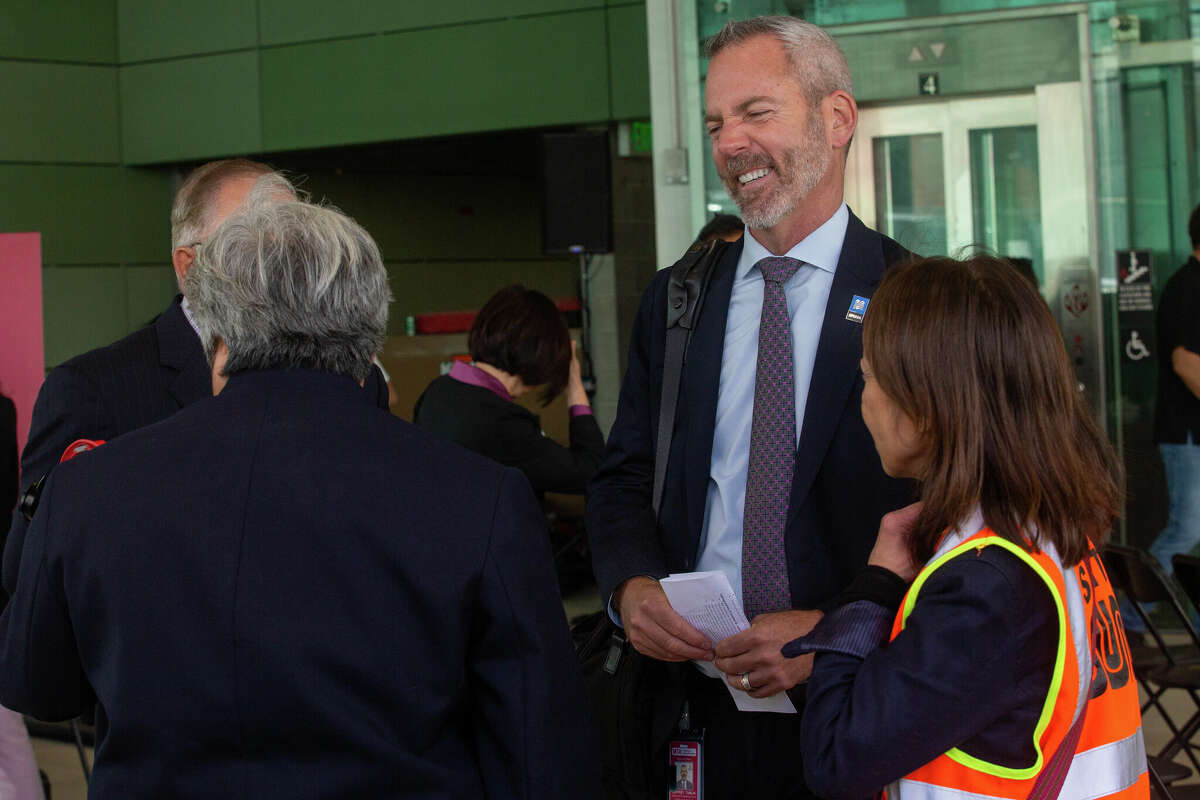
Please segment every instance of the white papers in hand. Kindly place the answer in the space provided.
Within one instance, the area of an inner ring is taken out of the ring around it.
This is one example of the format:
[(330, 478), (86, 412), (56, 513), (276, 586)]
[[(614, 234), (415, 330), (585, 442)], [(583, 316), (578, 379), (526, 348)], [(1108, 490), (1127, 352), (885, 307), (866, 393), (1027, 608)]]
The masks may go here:
[[(726, 575), (718, 571), (673, 574), (659, 581), (674, 610), (715, 644), (749, 627), (740, 601), (735, 595)], [(763, 711), (793, 714), (797, 711), (785, 692), (781, 692), (768, 698), (756, 699), (745, 692), (729, 685), (711, 662), (695, 662), (708, 676), (722, 679), (740, 711)]]

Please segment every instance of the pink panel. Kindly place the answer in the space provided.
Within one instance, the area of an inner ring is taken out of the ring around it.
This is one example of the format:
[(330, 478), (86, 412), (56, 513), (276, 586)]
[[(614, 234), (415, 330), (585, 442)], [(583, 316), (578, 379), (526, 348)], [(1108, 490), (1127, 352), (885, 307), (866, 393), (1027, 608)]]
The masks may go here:
[(39, 232), (0, 234), (0, 391), (11, 398), (16, 406), (18, 445), (23, 449), (28, 433), (33, 405), (45, 374), (43, 336), (41, 260), (41, 241)]

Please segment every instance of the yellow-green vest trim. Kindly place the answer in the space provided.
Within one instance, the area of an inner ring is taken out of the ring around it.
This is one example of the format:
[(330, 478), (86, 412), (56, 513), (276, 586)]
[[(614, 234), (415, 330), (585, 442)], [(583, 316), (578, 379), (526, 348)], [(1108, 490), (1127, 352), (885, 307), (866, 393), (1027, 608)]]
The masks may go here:
[(1024, 780), (1037, 776), (1044, 764), (1044, 754), (1041, 747), (1041, 739), (1052, 718), (1058, 694), (1062, 684), (1066, 653), (1069, 619), (1059, 592), (1052, 578), (1040, 564), (1024, 549), (1003, 537), (993, 535), (980, 538), (970, 538), (930, 562), (917, 577), (906, 596), (902, 609), (901, 630), (903, 628), (915, 604), (920, 591), (927, 579), (940, 567), (955, 557), (972, 550), (977, 551), (987, 546), (998, 546), (1014, 554), (1030, 567), (1047, 586), (1054, 600), (1059, 622), (1055, 662), (1048, 693), (1033, 733), (1033, 744), (1036, 754), (1035, 762), (1030, 767), (1014, 768), (992, 763), (971, 755), (956, 747), (946, 752), (946, 756), (963, 765), (984, 773), (1003, 778)]

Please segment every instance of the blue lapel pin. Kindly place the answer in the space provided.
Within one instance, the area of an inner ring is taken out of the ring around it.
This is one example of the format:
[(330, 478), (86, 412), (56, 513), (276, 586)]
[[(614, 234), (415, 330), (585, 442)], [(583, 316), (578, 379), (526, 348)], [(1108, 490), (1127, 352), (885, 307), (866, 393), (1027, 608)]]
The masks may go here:
[(847, 320), (861, 324), (869, 302), (869, 298), (853, 295), (849, 308), (845, 316)]

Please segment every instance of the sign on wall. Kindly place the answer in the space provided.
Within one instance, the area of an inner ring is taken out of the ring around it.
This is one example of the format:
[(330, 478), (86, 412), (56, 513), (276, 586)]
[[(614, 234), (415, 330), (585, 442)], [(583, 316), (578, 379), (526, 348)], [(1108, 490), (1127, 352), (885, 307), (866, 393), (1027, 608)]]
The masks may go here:
[(1117, 294), (1121, 359), (1127, 363), (1151, 362), (1155, 348), (1152, 252), (1147, 249), (1116, 250)]
[(0, 391), (12, 399), (16, 407), (18, 447), (23, 449), (28, 432), (33, 405), (45, 374), (43, 336), (41, 263), (41, 241), (39, 233), (0, 233), (0, 284), (4, 289), (0, 294), (0, 375)]

